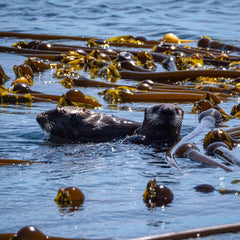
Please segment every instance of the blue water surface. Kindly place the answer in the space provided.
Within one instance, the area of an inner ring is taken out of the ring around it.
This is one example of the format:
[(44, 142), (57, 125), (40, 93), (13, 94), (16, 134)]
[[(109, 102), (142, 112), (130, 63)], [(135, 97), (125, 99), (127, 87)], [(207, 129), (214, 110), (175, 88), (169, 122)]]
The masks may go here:
[[(131, 145), (122, 145), (120, 141), (108, 143), (68, 144), (50, 142), (36, 121), (37, 114), (56, 107), (56, 103), (33, 103), (32, 106), (22, 105), (0, 105), (1, 140), (0, 149), (0, 158), (31, 160), (50, 162), (23, 166), (2, 166), (0, 170), (0, 233), (15, 232), (27, 225), (34, 225), (47, 235), (71, 238), (89, 238), (96, 239), (103, 238), (126, 239), (209, 226), (226, 224), (239, 222), (239, 213), (240, 205), (239, 196), (232, 194), (222, 195), (217, 191), (207, 194), (197, 192), (193, 189), (196, 185), (206, 183), (211, 184), (218, 190), (224, 188), (240, 190), (239, 184), (232, 185), (233, 180), (240, 179), (239, 167), (232, 166), (234, 173), (227, 173), (221, 169), (206, 166), (183, 158), (178, 162), (184, 173), (169, 166), (164, 157), (164, 153), (158, 153), (146, 146)], [(160, 40), (167, 32), (173, 32), (181, 38), (197, 40), (203, 35), (239, 46), (240, 35), (239, 30), (240, 21), (239, 14), (240, 6), (238, 0), (227, 1), (213, 0), (176, 0), (148, 1), (104, 0), (100, 1), (56, 0), (13, 0), (11, 1), (0, 1), (0, 15), (1, 31), (28, 33), (96, 37), (105, 39), (121, 35), (144, 36), (148, 39)], [(128, 103), (113, 105), (106, 102), (98, 95), (99, 89), (81, 88), (84, 93), (97, 97), (103, 106), (99, 111), (106, 112), (137, 121), (143, 121), (144, 108), (154, 105), (152, 103)], [(174, 201), (166, 207), (149, 208), (143, 203), (142, 195), (148, 181), (155, 178), (174, 192)], [(85, 202), (78, 212), (59, 208), (54, 201), (58, 189), (76, 185), (85, 193)], [(52, 77), (53, 73), (49, 70), (41, 74), (36, 72), (32, 89), (46, 93), (62, 95), (67, 90)], [(0, 53), (0, 64), (10, 78), (14, 79), (13, 66), (22, 64), (26, 57), (14, 54)], [(183, 124), (182, 136), (192, 131), (198, 123), (198, 116), (190, 112), (194, 103), (179, 103), (185, 112)], [(229, 114), (233, 105), (240, 100), (235, 98), (220, 105)], [(240, 239), (240, 234), (215, 235), (213, 239)], [(0, 45), (10, 46), (19, 39), (12, 38), (0, 38)], [(83, 42), (59, 40), (58, 43), (81, 45)], [(233, 119), (228, 122), (228, 126), (239, 126), (239, 119)], [(232, 151), (240, 158), (239, 147)], [(11, 80), (4, 85), (9, 88)], [(211, 237), (201, 239), (211, 239)]]

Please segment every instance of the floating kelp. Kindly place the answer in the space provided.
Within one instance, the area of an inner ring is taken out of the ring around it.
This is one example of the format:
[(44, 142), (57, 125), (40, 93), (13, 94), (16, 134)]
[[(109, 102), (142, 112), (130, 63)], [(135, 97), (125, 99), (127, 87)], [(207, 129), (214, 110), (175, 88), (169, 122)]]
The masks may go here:
[(86, 95), (85, 95), (80, 91), (77, 89), (72, 89), (67, 92), (68, 93), (61, 95), (63, 96), (59, 99), (58, 106), (72, 106), (81, 107), (92, 108), (101, 107), (102, 105), (98, 103), (98, 100), (90, 96)]
[(206, 148), (212, 143), (217, 142), (223, 142), (230, 146), (230, 148), (231, 150), (234, 146), (235, 145), (240, 143), (240, 140), (236, 139), (235, 137), (231, 136), (231, 132), (228, 130), (229, 131), (225, 131), (222, 129), (216, 129), (209, 131), (206, 135), (204, 139), (203, 145), (205, 149)]
[(174, 196), (171, 190), (166, 186), (157, 184), (156, 178), (148, 182), (144, 192), (143, 195), (143, 200), (146, 204), (148, 207), (153, 208), (157, 206), (165, 206), (169, 204), (173, 201), (174, 197)]
[(180, 39), (179, 40), (178, 36), (173, 33), (169, 33), (165, 35), (162, 40), (167, 42), (170, 43), (175, 43), (179, 44), (184, 43), (192, 42), (195, 40)]
[(228, 172), (232, 172), (232, 170), (226, 166), (222, 164), (217, 162), (217, 161), (212, 159), (204, 154), (201, 153), (199, 149), (195, 143), (182, 143), (184, 144), (180, 144), (180, 146), (176, 149), (175, 154), (177, 158), (188, 158), (194, 161), (198, 161), (211, 166), (219, 167), (223, 169)]
[(64, 211), (65, 209), (69, 212), (78, 211), (83, 204), (85, 197), (83, 193), (79, 188), (74, 186), (71, 186), (64, 189), (62, 188), (59, 189), (57, 194), (54, 200), (58, 205), (60, 209), (60, 211)]
[(0, 84), (2, 84), (9, 79), (11, 78), (7, 76), (4, 71), (1, 65), (0, 66)]
[(202, 37), (198, 42), (198, 47), (205, 48), (219, 49), (225, 51), (238, 51), (236, 52), (240, 51), (240, 48), (236, 46), (222, 43), (220, 42), (210, 40), (212, 39), (208, 37)]
[(210, 144), (209, 144), (206, 149), (206, 151), (208, 155), (217, 156), (221, 158), (226, 160), (228, 163), (235, 164), (239, 166), (240, 166), (240, 160), (231, 152), (232, 148), (230, 145), (223, 142), (215, 142)]
[(238, 105), (234, 105), (232, 108), (230, 115), (234, 116), (235, 117), (240, 118), (240, 104), (236, 104)]
[(15, 94), (6, 92), (0, 92), (0, 104), (13, 104), (26, 103), (30, 103), (32, 102), (32, 98), (30, 94), (20, 95)]
[[(0, 234), (0, 239), (3, 240), (20, 240), (27, 239), (44, 240), (73, 240), (73, 239), (63, 238), (48, 236), (46, 235), (34, 226), (24, 226), (26, 227), (22, 227), (17, 233), (12, 233)], [(83, 239), (74, 239), (76, 240), (85, 240)]]
[[(185, 136), (178, 142), (170, 148), (168, 150), (165, 157), (167, 162), (174, 167), (179, 168), (177, 163), (175, 159), (175, 155), (179, 148), (180, 149), (187, 144), (192, 144), (194, 143), (194, 139), (197, 135), (199, 138), (199, 136), (202, 132), (208, 128), (214, 128), (222, 124), (222, 116), (220, 112), (214, 108), (211, 108), (201, 113), (198, 118), (199, 120), (199, 124), (192, 132)], [(180, 155), (184, 157), (186, 155)]]

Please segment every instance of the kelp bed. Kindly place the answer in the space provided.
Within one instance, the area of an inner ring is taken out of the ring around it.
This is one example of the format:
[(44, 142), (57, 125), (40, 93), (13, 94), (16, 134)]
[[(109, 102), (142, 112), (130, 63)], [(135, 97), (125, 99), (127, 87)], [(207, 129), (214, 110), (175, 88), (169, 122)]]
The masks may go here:
[[(20, 33), (0, 32), (0, 37), (19, 38), (12, 46), (0, 46), (0, 51), (25, 56), (26, 60), (20, 65), (14, 65), (15, 80), (9, 78), (1, 66), (0, 71), (0, 100), (2, 105), (17, 104), (26, 104), (30, 106), (37, 102), (54, 102), (60, 106), (68, 105), (93, 109), (103, 107), (99, 101), (100, 97), (107, 103), (113, 104), (139, 102), (171, 102), (179, 104), (192, 101), (194, 113), (200, 113), (210, 108), (216, 108), (221, 112), (224, 121), (239, 117), (240, 105), (232, 106), (232, 111), (228, 114), (218, 107), (219, 103), (234, 98), (238, 98), (240, 90), (240, 47), (212, 40), (208, 37), (202, 37), (197, 41), (180, 39), (172, 33), (166, 34), (161, 40), (148, 40), (144, 37), (122, 36), (105, 39), (98, 39), (83, 37), (29, 34)], [(54, 95), (31, 90), (34, 83), (35, 74), (49, 69), (53, 71), (55, 75), (49, 77), (66, 88), (66, 92), (61, 95)], [(187, 232), (161, 235), (141, 239), (181, 239), (218, 233), (240, 231), (239, 224), (233, 225), (216, 226), (208, 229), (199, 229)], [(220, 141), (227, 143), (230, 149), (237, 146), (240, 133), (237, 127), (226, 131), (222, 138), (219, 133), (215, 133)], [(31, 164), (37, 162), (24, 160), (0, 159), (0, 165), (25, 164)], [(85, 94), (78, 89), (82, 87), (91, 87), (99, 90), (99, 99)], [(81, 42), (80, 46), (52, 43), (55, 39), (57, 41), (62, 39)], [(13, 237), (13, 233), (0, 235), (0, 239), (8, 239)], [(12, 80), (11, 87), (5, 88), (5, 82)], [(120, 80), (129, 81), (133, 84), (118, 84)], [(41, 233), (37, 238), (45, 240), (45, 235)], [(233, 194), (239, 194), (236, 190)], [(60, 239), (54, 237), (48, 238)]]

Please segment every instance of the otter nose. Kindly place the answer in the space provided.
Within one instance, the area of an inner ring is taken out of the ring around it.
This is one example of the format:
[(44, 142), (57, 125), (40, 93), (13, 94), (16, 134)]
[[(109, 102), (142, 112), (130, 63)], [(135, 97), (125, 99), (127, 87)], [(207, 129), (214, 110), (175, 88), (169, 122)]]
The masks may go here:
[(165, 116), (169, 116), (173, 115), (173, 111), (169, 108), (167, 107), (166, 109), (165, 107), (162, 111), (162, 112)]

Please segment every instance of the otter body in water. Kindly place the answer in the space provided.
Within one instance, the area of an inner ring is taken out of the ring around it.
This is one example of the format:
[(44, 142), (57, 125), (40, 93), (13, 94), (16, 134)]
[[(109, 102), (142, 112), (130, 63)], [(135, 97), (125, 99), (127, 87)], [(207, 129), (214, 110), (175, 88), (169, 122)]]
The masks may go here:
[(179, 140), (183, 117), (183, 110), (177, 106), (173, 104), (162, 103), (145, 110), (144, 120), (141, 127), (136, 130), (134, 135), (129, 137), (124, 140), (124, 143), (128, 142), (133, 143), (150, 145), (163, 146), (169, 146), (173, 144)]
[(43, 130), (50, 133), (50, 136), (55, 138), (69, 141), (90, 142), (101, 142), (113, 140), (117, 138), (123, 137), (133, 134), (135, 130), (141, 126), (141, 123), (136, 122), (114, 116), (114, 115), (92, 111), (90, 111), (85, 108), (80, 108), (68, 106), (58, 107), (55, 109), (47, 111), (38, 115), (37, 117), (37, 121)]

